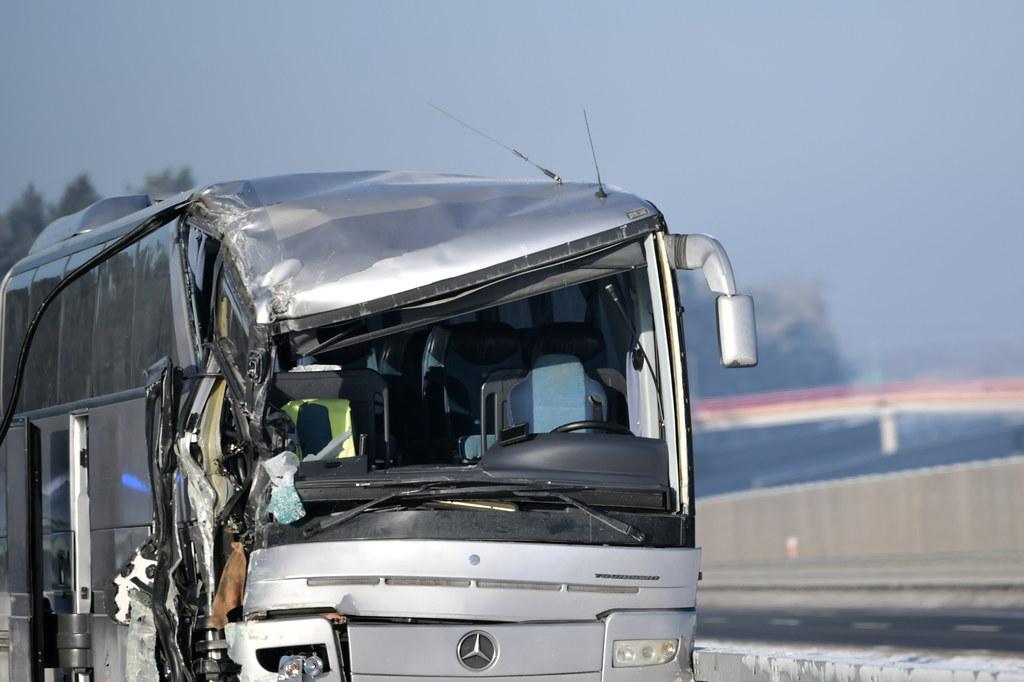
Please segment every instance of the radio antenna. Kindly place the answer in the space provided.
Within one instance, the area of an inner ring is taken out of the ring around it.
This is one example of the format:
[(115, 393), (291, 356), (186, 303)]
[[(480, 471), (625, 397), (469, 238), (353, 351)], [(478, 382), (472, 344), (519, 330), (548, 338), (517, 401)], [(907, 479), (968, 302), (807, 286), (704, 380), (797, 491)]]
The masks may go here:
[(603, 199), (608, 196), (604, 189), (597, 159), (586, 110), (584, 108), (583, 112), (588, 139), (591, 151), (597, 177), (598, 189), (595, 195), (598, 198)]
[(429, 102), (428, 103), (431, 107), (468, 129), (486, 139), (502, 147), (539, 170), (545, 175), (553, 180), (558, 184), (562, 184), (562, 179), (559, 175), (529, 159), (525, 154), (487, 134), (464, 121), (439, 106)]

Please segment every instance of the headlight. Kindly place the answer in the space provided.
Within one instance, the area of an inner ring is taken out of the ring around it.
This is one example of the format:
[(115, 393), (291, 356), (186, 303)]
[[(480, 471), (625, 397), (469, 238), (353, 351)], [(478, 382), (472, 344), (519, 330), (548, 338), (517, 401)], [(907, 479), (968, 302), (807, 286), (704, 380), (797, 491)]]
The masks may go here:
[(320, 657), (314, 654), (306, 658), (303, 663), (303, 671), (307, 676), (316, 677), (320, 675), (324, 672), (324, 664)]
[(325, 666), (323, 660), (315, 654), (308, 655), (282, 656), (279, 663), (278, 676), (278, 681), (293, 680), (312, 680), (324, 673)]
[(613, 667), (635, 667), (657, 665), (667, 663), (674, 659), (678, 651), (678, 640), (618, 640), (613, 642)]
[(303, 657), (283, 656), (279, 663), (278, 676), (278, 680), (301, 680), (303, 672)]

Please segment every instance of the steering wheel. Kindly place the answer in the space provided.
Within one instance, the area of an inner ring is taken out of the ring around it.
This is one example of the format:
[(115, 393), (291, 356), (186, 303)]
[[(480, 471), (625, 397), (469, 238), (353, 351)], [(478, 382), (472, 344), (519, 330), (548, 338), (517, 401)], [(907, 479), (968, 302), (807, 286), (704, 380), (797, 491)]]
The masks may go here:
[(552, 429), (549, 433), (566, 433), (579, 430), (590, 429), (599, 430), (622, 435), (634, 435), (629, 428), (613, 422), (599, 421), (594, 421), (575, 421), (566, 423)]

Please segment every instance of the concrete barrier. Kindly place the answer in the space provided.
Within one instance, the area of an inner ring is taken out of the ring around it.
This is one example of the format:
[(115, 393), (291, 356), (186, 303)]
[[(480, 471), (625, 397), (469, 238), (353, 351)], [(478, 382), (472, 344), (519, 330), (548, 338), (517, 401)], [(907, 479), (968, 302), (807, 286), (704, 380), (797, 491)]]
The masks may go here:
[(729, 494), (701, 499), (697, 502), (697, 539), (707, 563), (784, 560), (788, 558), (824, 559), (989, 552), (1024, 549), (1024, 455), (1007, 458), (882, 475)]
[(1023, 456), (881, 475), (731, 494), (697, 500), (697, 540), (703, 551), (704, 580), (700, 587), (701, 604), (715, 606), (770, 607), (785, 606), (926, 608), (931, 607), (1024, 608), (1024, 462)]

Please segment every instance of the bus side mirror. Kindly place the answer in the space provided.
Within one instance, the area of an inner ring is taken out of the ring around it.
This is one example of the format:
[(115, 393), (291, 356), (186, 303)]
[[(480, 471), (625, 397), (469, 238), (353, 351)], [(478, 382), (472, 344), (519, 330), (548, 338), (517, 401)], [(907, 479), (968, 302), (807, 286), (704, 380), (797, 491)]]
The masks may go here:
[(753, 299), (749, 296), (737, 293), (734, 275), (728, 256), (723, 246), (715, 238), (702, 234), (664, 235), (667, 260), (672, 268), (690, 270), (701, 269), (710, 289), (719, 294), (716, 304), (721, 365), (725, 367), (752, 367), (757, 365), (757, 343)]
[(733, 296), (721, 295), (717, 297), (716, 304), (721, 365), (728, 368), (756, 366), (758, 361), (754, 307), (753, 298), (747, 295), (738, 294)]

